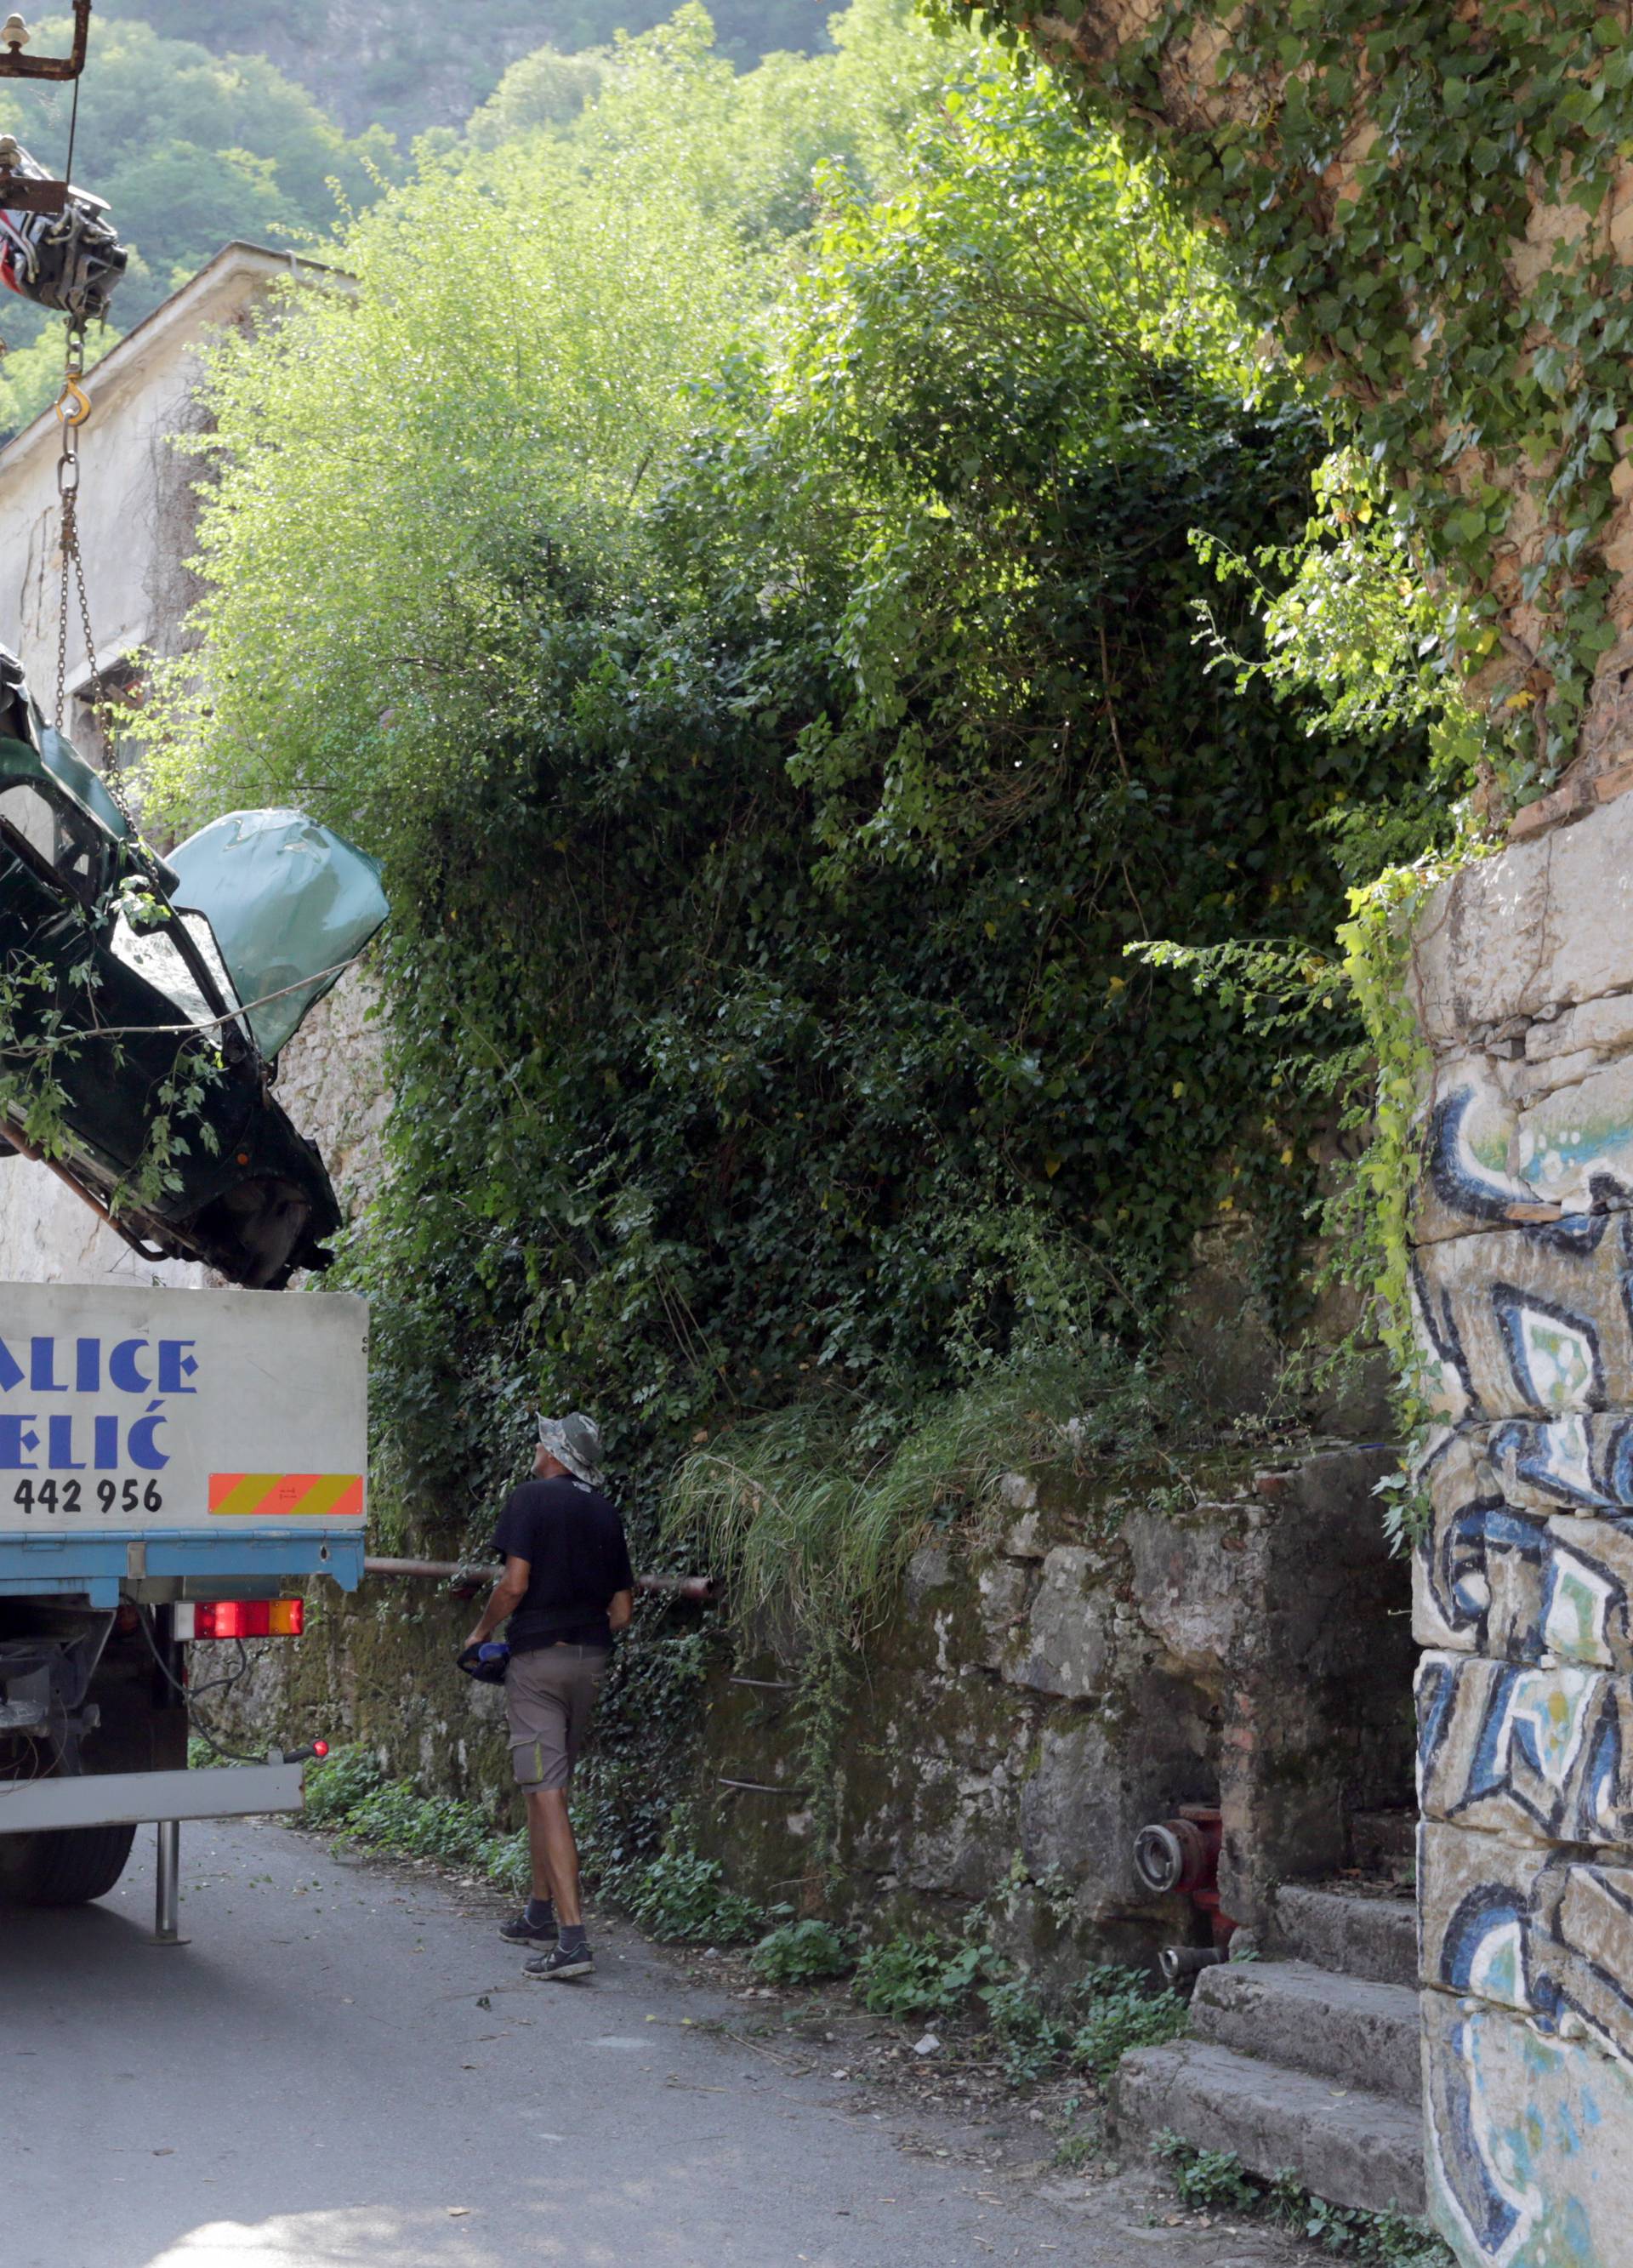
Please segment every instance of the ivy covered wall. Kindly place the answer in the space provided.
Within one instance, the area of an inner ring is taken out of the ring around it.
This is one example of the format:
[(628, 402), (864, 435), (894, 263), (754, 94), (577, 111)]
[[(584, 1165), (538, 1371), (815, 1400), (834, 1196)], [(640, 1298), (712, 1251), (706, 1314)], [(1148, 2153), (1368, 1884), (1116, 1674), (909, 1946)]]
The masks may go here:
[(1154, 151), (1186, 209), (1215, 231), (1239, 284), (1387, 468), (1428, 560), (1445, 574), (1459, 602), (1454, 631), (1478, 693), (1497, 712), (1507, 746), (1490, 786), (1498, 806), (1532, 803), (1576, 761), (1570, 784), (1530, 825), (1616, 787), (1633, 752), (1625, 635), (1633, 622), (1633, 480), (1626, 471), (1625, 434), (1633, 413), (1633, 322), (1625, 265), (1633, 253), (1633, 55), (1625, 7), (1589, 0), (1475, 0), (1451, 9), (1423, 0), (1379, 9), (1365, 0), (1256, 0), (1229, 8), (1193, 0), (1100, 0), (1073, 11), (950, 0), (944, 12), (1037, 48), (1085, 106)]
[[(1421, 740), (1310, 733), (1314, 710), (1212, 666), (1198, 607), (1251, 649), (1251, 610), (1195, 555), (1193, 527), (1246, 556), (1300, 534), (1324, 436), (1291, 387), (1262, 369), (1203, 245), (1143, 174), (1050, 91), (880, 11), (859, 11), (823, 83), (879, 122), (850, 167), (819, 173), (815, 231), (779, 239), (779, 159), (753, 94), (685, 30), (653, 42), (650, 70), (570, 129), (432, 172), (358, 222), (356, 298), (296, 298), (274, 335), (221, 355), (213, 389), (220, 482), (203, 523), (205, 674), (162, 711), (151, 783), (175, 810), (297, 797), (384, 856), (396, 913), (383, 979), (392, 1057), (394, 1177), (354, 1242), (352, 1274), (374, 1297), (383, 1459), (406, 1513), (476, 1541), (538, 1399), (592, 1403), (649, 1511), (680, 1451), (794, 1410), (862, 1472), (952, 1395), (1008, 1373), (1023, 1416), (1042, 1362), (1078, 1368), (1063, 1400), (1159, 1339), (1205, 1224), (1250, 1219), (1248, 1289), (1275, 1327), (1293, 1323), (1325, 1101), (1289, 1074), (1290, 1054), (1343, 1064), (1359, 1035), (1330, 973), (1352, 849), (1372, 816), (1418, 823)], [(1234, 1004), (1125, 950), (1157, 937), (1273, 946), (1299, 965), (1313, 1016), (1244, 1030)], [(517, 327), (512, 279), (549, 272), (549, 313)], [(734, 103), (754, 151), (739, 173), (718, 162)], [(385, 437), (359, 474), (357, 430)], [(609, 268), (608, 234), (639, 249)]]

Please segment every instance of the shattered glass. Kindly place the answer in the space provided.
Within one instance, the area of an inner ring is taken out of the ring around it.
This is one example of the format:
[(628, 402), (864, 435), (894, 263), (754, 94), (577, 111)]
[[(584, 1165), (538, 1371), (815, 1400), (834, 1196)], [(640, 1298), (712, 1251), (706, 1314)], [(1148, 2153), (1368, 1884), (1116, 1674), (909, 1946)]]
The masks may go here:
[[(166, 996), (177, 1007), (180, 1020), (216, 1028), (217, 1007), (206, 996), (169, 931), (169, 920), (153, 925), (134, 924), (126, 913), (116, 916), (107, 943), (113, 956)], [(237, 1008), (239, 1003), (207, 919), (195, 912), (177, 912), (169, 919), (183, 923), (219, 993), (224, 1007)]]

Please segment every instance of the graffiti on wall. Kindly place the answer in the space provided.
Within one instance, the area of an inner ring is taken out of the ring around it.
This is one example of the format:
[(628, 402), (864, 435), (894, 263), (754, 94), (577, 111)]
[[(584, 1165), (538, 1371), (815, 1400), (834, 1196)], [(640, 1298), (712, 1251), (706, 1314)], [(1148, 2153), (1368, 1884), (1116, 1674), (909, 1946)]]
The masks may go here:
[(1416, 1318), (1439, 1425), (1419, 1467), (1432, 1512), (1414, 1568), (1416, 1636), (1425, 1648), (1418, 1673), (1421, 1940), (1429, 2185), (1438, 2220), (1470, 2268), (1629, 2268), (1633, 2259), (1633, 1116), (1562, 1104), (1556, 1093), (1530, 1115), (1486, 1063), (1448, 1082), (1431, 1110), (1413, 1278)]

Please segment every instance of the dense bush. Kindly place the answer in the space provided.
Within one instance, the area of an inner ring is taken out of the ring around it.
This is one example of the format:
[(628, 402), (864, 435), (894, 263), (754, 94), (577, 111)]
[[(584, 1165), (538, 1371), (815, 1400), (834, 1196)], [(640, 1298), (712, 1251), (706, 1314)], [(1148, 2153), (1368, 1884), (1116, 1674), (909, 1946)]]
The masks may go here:
[[(173, 717), (157, 779), (174, 807), (297, 795), (385, 855), (396, 910), (386, 964), (397, 1170), (351, 1263), (376, 1300), (376, 1383), (390, 1474), (458, 1507), (509, 1462), (536, 1394), (600, 1408), (624, 1473), (658, 1478), (687, 1440), (834, 1387), (864, 1455), (912, 1412), (1048, 1336), (1040, 1314), (1132, 1344), (1158, 1329), (1193, 1234), (1224, 1207), (1261, 1219), (1267, 1286), (1284, 1286), (1309, 1189), (1308, 1114), (1279, 1082), (1280, 1039), (1244, 1035), (1227, 1005), (1125, 957), (1142, 937), (1307, 939), (1318, 963), (1343, 900), (1326, 823), (1412, 776), (1416, 748), (1310, 741), (1274, 695), (1208, 674), (1194, 644), (1193, 605), (1216, 585), (1187, 539), (1199, 520), (1242, 553), (1303, 520), (1320, 433), (1296, 403), (1243, 398), (1251, 367), (1202, 252), (1151, 186), (1046, 92), (948, 56), (893, 198), (872, 206), (836, 174), (811, 274), (774, 302), (784, 271), (723, 202), (715, 85), (704, 59), (666, 36), (608, 124), (438, 166), (359, 221), (346, 254), (362, 280), (356, 302), (303, 300), (274, 341), (225, 355), (215, 387), (225, 475), (205, 531), (207, 667), (192, 718)], [(680, 147), (695, 80), (705, 144)], [(629, 127), (643, 99), (658, 113), (651, 150)]]

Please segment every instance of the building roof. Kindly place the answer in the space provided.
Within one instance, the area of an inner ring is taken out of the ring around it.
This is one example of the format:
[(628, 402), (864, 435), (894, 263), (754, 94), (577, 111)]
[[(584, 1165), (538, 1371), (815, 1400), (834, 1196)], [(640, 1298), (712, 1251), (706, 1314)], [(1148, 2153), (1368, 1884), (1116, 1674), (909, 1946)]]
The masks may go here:
[[(100, 407), (109, 406), (130, 387), (158, 350), (175, 342), (189, 344), (205, 330), (283, 276), (350, 288), (353, 279), (343, 270), (303, 255), (236, 239), (226, 244), (210, 261), (113, 347), (87, 376)], [(0, 477), (27, 461), (42, 446), (57, 447), (57, 426), (54, 407), (48, 409), (0, 447)]]

